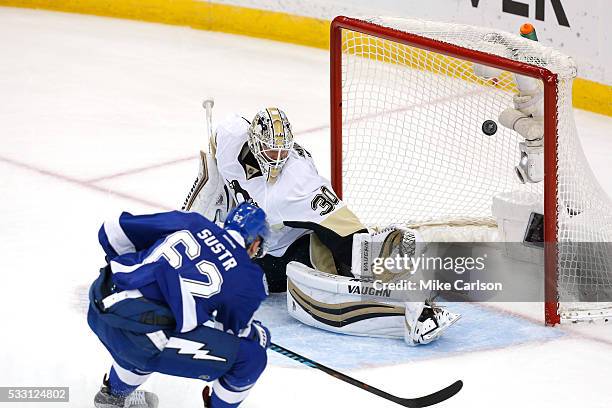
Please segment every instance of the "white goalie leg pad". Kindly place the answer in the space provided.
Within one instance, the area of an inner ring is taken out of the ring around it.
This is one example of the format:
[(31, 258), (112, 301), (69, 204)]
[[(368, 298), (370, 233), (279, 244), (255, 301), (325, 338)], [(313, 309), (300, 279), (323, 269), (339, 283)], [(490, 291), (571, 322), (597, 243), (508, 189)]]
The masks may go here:
[(372, 282), (366, 282), (359, 279), (330, 274), (313, 269), (297, 262), (290, 262), (287, 267), (287, 305), (289, 314), (304, 324), (333, 332), (358, 336), (380, 337), (387, 338), (404, 338), (405, 325), (405, 308), (403, 302), (395, 302), (391, 300), (392, 293), (388, 290), (378, 290), (372, 286)]
[(200, 152), (200, 160), (198, 176), (191, 189), (183, 205), (182, 210), (196, 212), (213, 221), (220, 224), (224, 221), (229, 211), (233, 206), (233, 201), (225, 185), (222, 177), (220, 176), (214, 156), (209, 153)]
[(440, 306), (432, 306), (422, 301), (408, 302), (393, 301), (394, 295), (393, 291), (377, 289), (371, 282), (357, 278), (350, 278), (318, 271), (297, 262), (290, 262), (287, 267), (288, 286), (287, 291), (287, 305), (289, 314), (299, 321), (307, 325), (332, 332), (358, 336), (404, 339), (406, 343), (412, 346), (429, 343), (437, 339), (453, 324), (459, 319), (460, 315), (452, 313)]

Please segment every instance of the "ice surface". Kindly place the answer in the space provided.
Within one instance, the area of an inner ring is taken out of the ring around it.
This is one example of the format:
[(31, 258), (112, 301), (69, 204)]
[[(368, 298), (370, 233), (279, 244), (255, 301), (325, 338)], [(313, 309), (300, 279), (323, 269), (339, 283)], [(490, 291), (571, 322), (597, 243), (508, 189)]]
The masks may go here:
[[(200, 105), (203, 95), (215, 95), (214, 117), (221, 117), (234, 111), (250, 116), (261, 107), (278, 104), (288, 112), (299, 142), (312, 152), (321, 174), (329, 175), (328, 111), (328, 55), (324, 51), (273, 42), (167, 26), (76, 15), (0, 7), (0, 212), (1, 255), (0, 316), (3, 325), (0, 356), (0, 386), (19, 385), (71, 386), (71, 407), (91, 407), (91, 400), (111, 359), (87, 326), (84, 314), (86, 289), (103, 261), (95, 238), (102, 220), (121, 210), (148, 212), (179, 207), (195, 176), (197, 151), (204, 143), (204, 116)], [(608, 380), (612, 377), (612, 326), (581, 325), (551, 329), (541, 326), (542, 313), (540, 305), (517, 304), (512, 313), (495, 308), (472, 305), (453, 305), (465, 317), (442, 340), (427, 347), (407, 348), (401, 341), (358, 338), (330, 334), (304, 326), (285, 315), (283, 296), (274, 295), (258, 314), (272, 329), (274, 341), (382, 388), (409, 397), (434, 391), (460, 378), (466, 382), (464, 391), (440, 407), (576, 407), (607, 407), (612, 398)], [(389, 403), (270, 352), (270, 364), (244, 407), (392, 407)], [(606, 191), (612, 192), (609, 158), (612, 151), (612, 119), (579, 110), (577, 120), (587, 156)], [(163, 406), (198, 407), (202, 382), (154, 375), (145, 387), (159, 393)]]

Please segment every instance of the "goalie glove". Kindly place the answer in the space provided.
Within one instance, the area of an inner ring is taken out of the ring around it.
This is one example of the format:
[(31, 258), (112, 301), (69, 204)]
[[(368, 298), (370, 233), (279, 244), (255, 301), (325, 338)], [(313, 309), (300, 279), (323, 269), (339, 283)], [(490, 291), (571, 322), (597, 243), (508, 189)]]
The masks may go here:
[[(352, 274), (356, 277), (375, 277), (385, 282), (392, 280), (395, 275), (414, 272), (411, 260), (425, 251), (425, 243), (417, 231), (402, 226), (393, 225), (379, 230), (375, 229), (368, 233), (353, 234), (352, 263)], [(406, 259), (407, 265), (400, 270), (385, 267), (383, 261), (389, 258), (399, 257)]]

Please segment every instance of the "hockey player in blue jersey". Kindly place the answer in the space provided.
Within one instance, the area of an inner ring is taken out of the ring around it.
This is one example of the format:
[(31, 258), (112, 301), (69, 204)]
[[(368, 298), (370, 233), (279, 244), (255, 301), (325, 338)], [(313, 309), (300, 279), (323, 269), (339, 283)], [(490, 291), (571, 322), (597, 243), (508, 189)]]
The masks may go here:
[(223, 229), (197, 213), (172, 212), (135, 216), (124, 212), (118, 218), (105, 222), (99, 232), (99, 241), (106, 254), (107, 265), (90, 288), (89, 325), (110, 353), (114, 362), (94, 400), (96, 408), (155, 408), (159, 402), (155, 394), (137, 389), (154, 372), (212, 382), (212, 395), (206, 395), (205, 403), (212, 408), (235, 408), (244, 400), (267, 364), (266, 348), (270, 345), (270, 333), (261, 323), (253, 320), (253, 314), (267, 295), (263, 271), (251, 259), (262, 254), (263, 242), (269, 231), (264, 210), (244, 202), (229, 213)]

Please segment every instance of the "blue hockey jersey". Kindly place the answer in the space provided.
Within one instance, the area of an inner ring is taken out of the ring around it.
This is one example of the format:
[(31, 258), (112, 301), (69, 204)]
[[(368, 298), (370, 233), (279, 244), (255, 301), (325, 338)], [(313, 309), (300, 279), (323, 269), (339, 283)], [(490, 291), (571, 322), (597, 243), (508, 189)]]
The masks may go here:
[(213, 319), (219, 328), (237, 335), (248, 335), (253, 314), (267, 295), (263, 270), (250, 259), (244, 247), (244, 242), (239, 234), (222, 229), (199, 214), (173, 211), (164, 213), (137, 216), (124, 212), (119, 217), (106, 221), (99, 230), (99, 241), (106, 254), (113, 276), (113, 282), (119, 290), (132, 292), (149, 299), (168, 304), (177, 322), (176, 331), (187, 332), (204, 323)]

